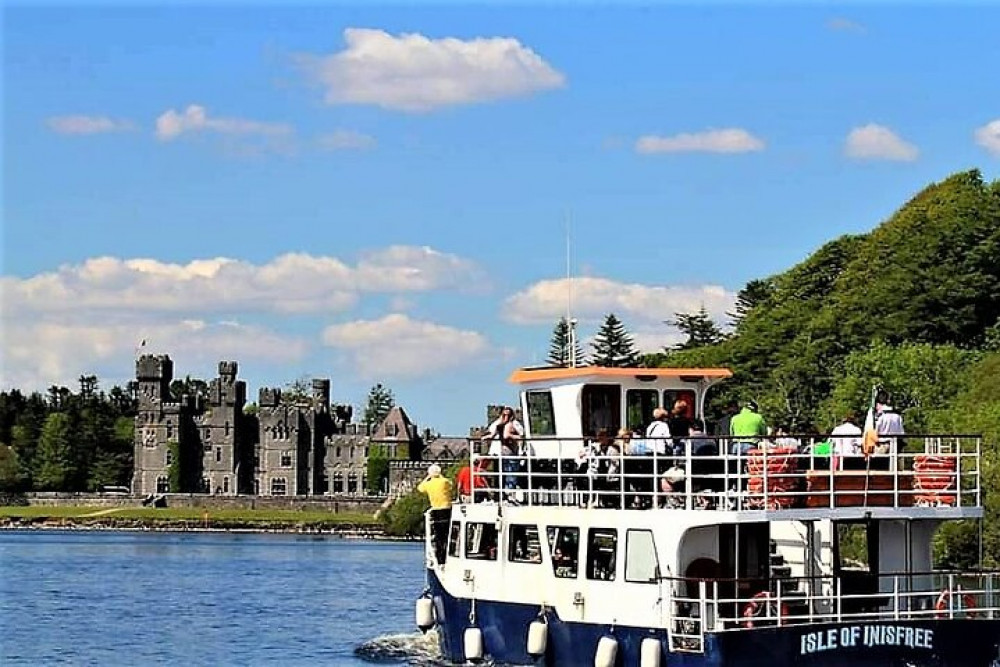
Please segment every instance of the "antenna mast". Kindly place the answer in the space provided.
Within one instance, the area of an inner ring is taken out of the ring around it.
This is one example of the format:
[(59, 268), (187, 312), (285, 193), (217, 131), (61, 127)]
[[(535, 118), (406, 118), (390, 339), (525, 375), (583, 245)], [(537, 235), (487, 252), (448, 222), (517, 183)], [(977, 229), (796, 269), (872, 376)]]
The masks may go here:
[(576, 320), (572, 318), (572, 290), (571, 267), (571, 252), (570, 221), (568, 211), (565, 218), (566, 230), (566, 267), (567, 301), (566, 320), (568, 328), (568, 343), (569, 347), (568, 354), (569, 367), (573, 368), (577, 366), (576, 349)]

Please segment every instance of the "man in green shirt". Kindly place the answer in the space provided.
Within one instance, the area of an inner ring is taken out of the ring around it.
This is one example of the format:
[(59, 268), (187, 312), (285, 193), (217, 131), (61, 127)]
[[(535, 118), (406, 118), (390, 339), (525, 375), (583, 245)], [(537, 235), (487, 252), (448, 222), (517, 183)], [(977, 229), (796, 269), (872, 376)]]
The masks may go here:
[(767, 435), (765, 420), (757, 411), (758, 407), (755, 401), (749, 400), (744, 403), (741, 411), (732, 417), (730, 424), (730, 434), (733, 438), (732, 449), (732, 454), (744, 454), (756, 446), (758, 437)]

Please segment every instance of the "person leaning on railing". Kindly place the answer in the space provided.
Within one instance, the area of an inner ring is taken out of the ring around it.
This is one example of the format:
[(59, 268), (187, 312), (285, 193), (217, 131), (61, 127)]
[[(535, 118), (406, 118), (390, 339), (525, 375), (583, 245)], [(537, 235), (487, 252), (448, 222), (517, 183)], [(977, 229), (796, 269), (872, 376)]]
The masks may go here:
[(417, 491), (427, 494), (431, 507), (430, 514), (431, 530), (436, 559), (439, 564), (443, 564), (445, 560), (449, 525), (450, 521), (453, 490), (452, 482), (441, 474), (441, 466), (434, 464), (428, 468), (427, 476), (417, 486)]

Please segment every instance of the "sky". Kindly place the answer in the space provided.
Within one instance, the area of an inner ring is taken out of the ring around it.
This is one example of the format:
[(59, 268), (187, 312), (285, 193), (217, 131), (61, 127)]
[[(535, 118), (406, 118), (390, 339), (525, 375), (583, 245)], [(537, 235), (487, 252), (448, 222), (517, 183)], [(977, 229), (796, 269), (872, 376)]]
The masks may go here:
[(1000, 8), (989, 5), (810, 4), (608, 6), (601, 4), (351, 4), (280, 7), (260, 3), (30, 6), (8, 3), (2, 16), (3, 209), (0, 326), (0, 389), (40, 390), (95, 373), (104, 388), (131, 379), (136, 353), (170, 354), (178, 376), (214, 378), (218, 360), (237, 359), (253, 400), (262, 386), (285, 386), (301, 378), (329, 377), (335, 402), (362, 405), (370, 386), (381, 381), (420, 426), (459, 436), (484, 420), (487, 403), (513, 403), (517, 392), (505, 380), (516, 367), (544, 363), (553, 325), (570, 307), (586, 346), (606, 313), (615, 312), (646, 352), (676, 343), (679, 334), (665, 321), (704, 306), (720, 325), (746, 281), (785, 271), (832, 238), (871, 230), (921, 188), (956, 171), (977, 167), (990, 179), (1000, 177)]

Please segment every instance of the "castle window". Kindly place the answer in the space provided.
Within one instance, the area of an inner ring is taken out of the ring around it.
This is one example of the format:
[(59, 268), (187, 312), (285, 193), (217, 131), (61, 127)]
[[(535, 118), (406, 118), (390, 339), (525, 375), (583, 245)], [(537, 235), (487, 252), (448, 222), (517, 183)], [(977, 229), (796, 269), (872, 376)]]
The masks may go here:
[(205, 427), (204, 430), (204, 437), (207, 441), (207, 439), (211, 439), (211, 431), (210, 427)]
[(340, 458), (342, 455), (342, 449), (339, 445), (337, 448), (336, 446), (336, 458)]
[(348, 475), (347, 488), (347, 493), (352, 494), (356, 494), (358, 489), (357, 481), (357, 477), (356, 473), (352, 472)]
[(333, 487), (332, 492), (336, 494), (343, 493), (344, 489), (344, 484), (342, 475), (339, 471), (334, 474)]
[(166, 430), (166, 437), (169, 439), (173, 437), (173, 429), (172, 425), (168, 424), (167, 423)]
[(354, 459), (355, 453), (355, 447), (353, 446), (351, 446), (350, 451), (350, 458), (353, 459)]
[(200, 491), (202, 493), (210, 493), (211, 487), (209, 478), (201, 478)]
[(281, 467), (292, 467), (292, 453), (289, 449), (281, 453), (280, 462)]
[(271, 483), (271, 495), (276, 496), (283, 496), (287, 494), (287, 480), (284, 478), (272, 478)]
[(168, 466), (172, 465), (174, 460), (173, 453), (172, 449), (168, 448), (166, 451), (165, 460), (165, 465)]
[(259, 469), (260, 465), (260, 458), (259, 454), (255, 454), (254, 457), (254, 468), (255, 470)]
[(228, 437), (230, 434), (230, 422), (226, 420), (225, 425), (225, 435)]
[(228, 493), (229, 491), (229, 480), (228, 476), (227, 476), (223, 478), (223, 493)]
[(170, 491), (169, 484), (169, 480), (167, 476), (158, 476), (156, 482), (156, 493), (167, 493)]
[(254, 479), (254, 495), (259, 495), (260, 493), (260, 480), (258, 479)]
[(221, 462), (222, 460), (222, 447), (218, 445), (215, 449), (215, 458), (216, 462)]
[(367, 446), (365, 447), (364, 448), (364, 457), (366, 457), (366, 459), (369, 455), (369, 447)]

